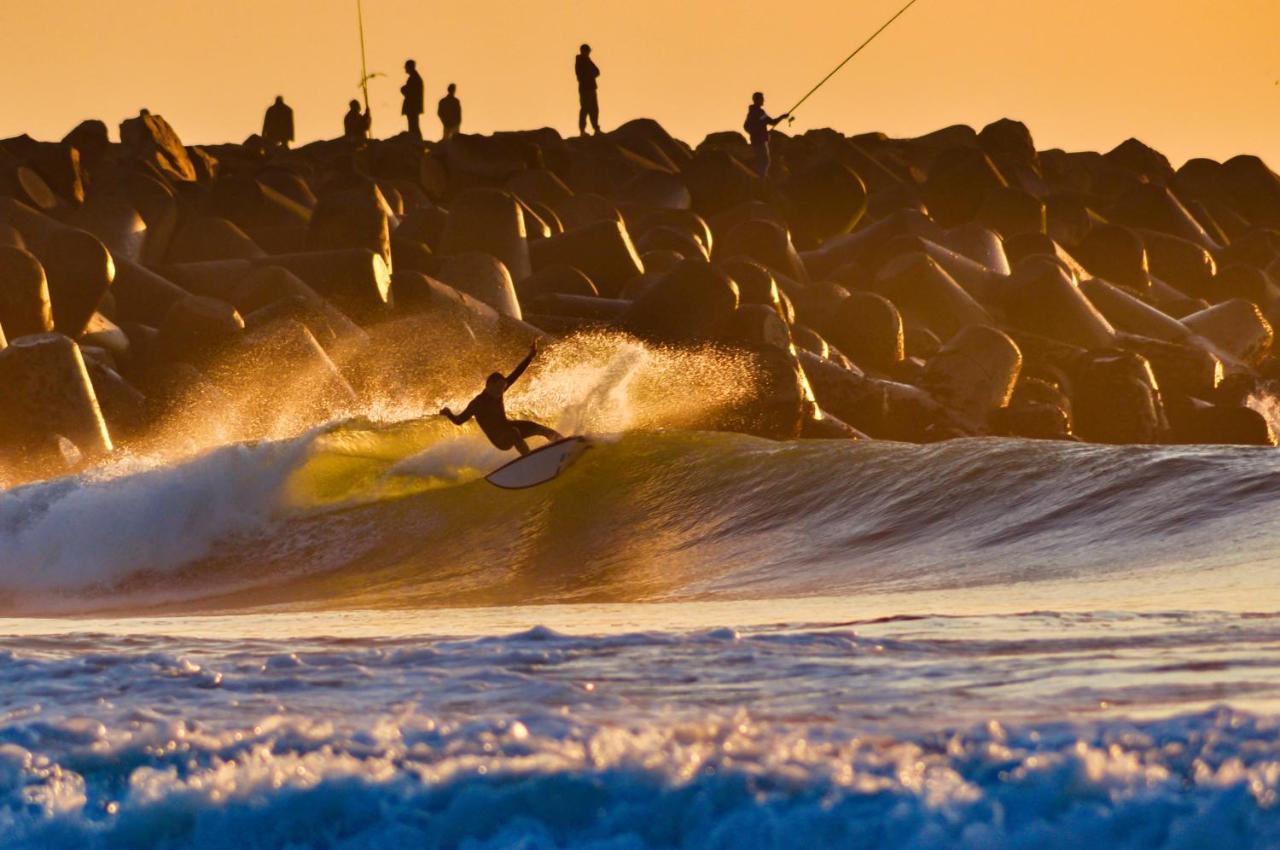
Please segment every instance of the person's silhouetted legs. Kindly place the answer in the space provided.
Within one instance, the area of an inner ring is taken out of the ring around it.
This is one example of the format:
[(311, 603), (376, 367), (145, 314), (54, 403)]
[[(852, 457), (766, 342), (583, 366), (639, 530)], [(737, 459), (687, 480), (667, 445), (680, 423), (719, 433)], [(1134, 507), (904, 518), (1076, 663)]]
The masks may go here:
[(758, 175), (763, 179), (767, 179), (771, 166), (771, 154), (769, 146), (766, 144), (753, 145), (755, 153), (755, 169)]
[(513, 442), (516, 449), (523, 455), (530, 454), (530, 449), (526, 440), (532, 437), (539, 436), (544, 438), (549, 442), (556, 442), (563, 439), (563, 435), (553, 429), (528, 420), (514, 420), (509, 423), (514, 429), (516, 435)]
[(584, 136), (589, 121), (595, 135), (600, 133), (598, 96), (595, 90), (580, 92), (579, 134)]
[(526, 438), (537, 436), (543, 437), (549, 441), (557, 441), (563, 439), (563, 435), (551, 428), (528, 420), (515, 420), (511, 423), (516, 429), (522, 438)]

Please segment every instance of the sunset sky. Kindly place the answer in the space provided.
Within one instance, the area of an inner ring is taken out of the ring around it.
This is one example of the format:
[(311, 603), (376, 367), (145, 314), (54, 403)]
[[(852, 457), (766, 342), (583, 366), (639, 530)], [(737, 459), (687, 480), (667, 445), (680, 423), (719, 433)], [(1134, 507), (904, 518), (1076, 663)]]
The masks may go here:
[[(830, 125), (848, 133), (876, 130), (910, 136), (955, 123), (984, 124), (1004, 115), (1026, 121), (1041, 148), (1106, 149), (1135, 135), (1180, 162), (1189, 157), (1258, 153), (1280, 169), (1280, 3), (1275, 0), (922, 0), (816, 96), (801, 113), (794, 130)], [(458, 82), (466, 132), (552, 126), (566, 133), (576, 128), (576, 92), (571, 63), (579, 42), (590, 41), (601, 69), (602, 120), (607, 127), (637, 116), (657, 117), (676, 135), (695, 143), (709, 131), (740, 128), (751, 91), (764, 89), (771, 112), (783, 112), (905, 0), (650, 0), (633, 4), (580, 0), (430, 2), (426, 0), (365, 0), (369, 69), (388, 75), (371, 83), (375, 135), (398, 133), (401, 64), (415, 57), (427, 81), (427, 132), (437, 134), (434, 106), (448, 82)], [(6, 87), (0, 134), (59, 138), (83, 118), (100, 117), (112, 128), (143, 105), (165, 116), (189, 144), (240, 140), (260, 128), (262, 112), (277, 93), (294, 105), (300, 140), (339, 136), (346, 101), (357, 95), (360, 69), (354, 0), (222, 0), (202, 4), (164, 0), (0, 0), (0, 30), (6, 33), (0, 68)]]

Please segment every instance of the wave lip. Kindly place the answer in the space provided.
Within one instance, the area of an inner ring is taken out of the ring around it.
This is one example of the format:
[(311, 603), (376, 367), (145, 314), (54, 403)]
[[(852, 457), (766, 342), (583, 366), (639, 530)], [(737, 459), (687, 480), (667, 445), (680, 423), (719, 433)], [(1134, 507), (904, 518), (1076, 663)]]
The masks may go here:
[(16, 593), (68, 593), (118, 585), (138, 573), (168, 571), (211, 553), (223, 540), (266, 526), (275, 518), (281, 483), (305, 451), (306, 439), (284, 443), (228, 446), (176, 467), (162, 467), (114, 477), (70, 477), (0, 492), (0, 596)]
[(1221, 568), (1249, 567), (1251, 587), (1274, 587), (1280, 529), (1272, 520), (1280, 486), (1280, 459), (1272, 453), (1230, 448), (1114, 447), (998, 440), (963, 440), (932, 446), (812, 441), (780, 444), (740, 435), (691, 432), (641, 433), (605, 440), (558, 480), (519, 494), (500, 493), (478, 479), (504, 459), (478, 435), (423, 420), (378, 426), (359, 419), (289, 440), (225, 447), (183, 464), (108, 478), (67, 478), (0, 493), (0, 613), (54, 613), (93, 610), (211, 610), (269, 605), (332, 608), (442, 607), (881, 594), (998, 587), (1016, 600), (1018, 590), (1051, 581), (1100, 588), (1122, 576), (1184, 587), (1198, 574), (1208, 589), (1234, 582)]

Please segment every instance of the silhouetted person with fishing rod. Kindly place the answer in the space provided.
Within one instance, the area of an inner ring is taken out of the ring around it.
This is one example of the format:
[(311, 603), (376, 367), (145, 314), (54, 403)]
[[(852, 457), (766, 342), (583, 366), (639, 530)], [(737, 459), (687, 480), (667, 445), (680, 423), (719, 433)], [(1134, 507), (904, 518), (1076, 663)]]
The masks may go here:
[(450, 83), (447, 90), (447, 95), (439, 101), (437, 113), (442, 125), (442, 139), (446, 140), (458, 134), (462, 120), (462, 108), (459, 100), (456, 96), (456, 84)]
[(295, 138), (293, 110), (285, 102), (282, 96), (277, 96), (274, 102), (266, 111), (263, 124), (262, 137), (264, 142), (268, 148), (288, 148)]
[(349, 107), (343, 122), (345, 139), (354, 146), (359, 146), (367, 140), (371, 125), (371, 114), (367, 109), (362, 112), (360, 100), (352, 99), (349, 103)]
[(578, 83), (580, 100), (579, 129), (580, 135), (586, 135), (586, 127), (589, 120), (596, 135), (600, 135), (598, 92), (597, 80), (600, 75), (599, 69), (590, 57), (591, 47), (587, 44), (583, 44), (575, 62), (575, 71)]
[(416, 69), (416, 61), (407, 59), (403, 68), (409, 77), (400, 90), (403, 96), (402, 114), (407, 118), (408, 130), (409, 134), (416, 139), (421, 140), (422, 136), (420, 125), (420, 117), (424, 111), (424, 84), (422, 78)]
[(764, 109), (765, 98), (763, 93), (755, 92), (743, 127), (748, 135), (756, 160), (756, 170), (762, 179), (768, 179), (771, 162), (769, 146), (770, 129), (789, 117), (789, 113), (774, 118), (769, 116)]
[(487, 378), (484, 391), (477, 395), (460, 414), (454, 414), (447, 406), (439, 412), (456, 425), (462, 425), (473, 417), (490, 442), (497, 448), (504, 451), (516, 448), (522, 456), (531, 453), (526, 440), (531, 437), (540, 436), (551, 442), (563, 439), (562, 435), (552, 429), (528, 420), (511, 420), (507, 418), (504, 401), (504, 393), (523, 374), (537, 354), (537, 343), (535, 339), (526, 358), (507, 376), (495, 372)]

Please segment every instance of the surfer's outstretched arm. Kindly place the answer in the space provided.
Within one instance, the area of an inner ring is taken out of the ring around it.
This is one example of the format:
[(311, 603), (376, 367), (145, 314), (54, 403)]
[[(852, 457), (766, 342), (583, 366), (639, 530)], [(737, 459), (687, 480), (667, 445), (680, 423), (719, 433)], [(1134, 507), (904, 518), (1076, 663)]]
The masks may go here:
[(455, 414), (447, 407), (443, 408), (439, 413), (451, 421), (454, 425), (462, 425), (473, 417), (475, 404), (473, 400), (460, 414)]
[(533, 343), (529, 352), (525, 359), (515, 368), (515, 370), (506, 377), (506, 382), (508, 386), (514, 383), (526, 370), (536, 355), (538, 348), (536, 339)]

